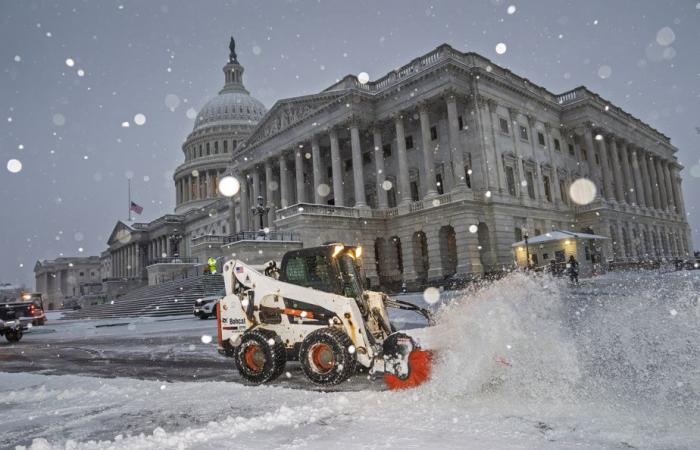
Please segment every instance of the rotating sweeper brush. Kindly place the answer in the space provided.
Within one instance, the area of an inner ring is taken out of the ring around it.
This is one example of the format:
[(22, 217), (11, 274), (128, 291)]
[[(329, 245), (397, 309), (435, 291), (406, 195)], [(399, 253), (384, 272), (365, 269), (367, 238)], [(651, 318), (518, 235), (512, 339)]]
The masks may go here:
[(392, 299), (382, 293), (366, 290), (360, 266), (362, 247), (349, 247), (337, 243), (324, 246), (291, 251), (284, 255), (280, 267), (271, 261), (261, 272), (238, 260), (229, 261), (223, 266), (226, 294), (219, 302), (217, 315), (219, 351), (234, 358), (237, 369), (243, 378), (252, 383), (265, 383), (273, 380), (283, 373), (288, 360), (298, 360), (306, 376), (317, 385), (333, 385), (345, 381), (362, 367), (372, 373), (383, 373), (385, 382), (391, 390), (417, 386), (430, 377), (431, 352), (422, 349), (413, 338), (394, 329), (387, 314), (387, 307), (416, 311), (432, 323), (430, 312), (409, 303)]

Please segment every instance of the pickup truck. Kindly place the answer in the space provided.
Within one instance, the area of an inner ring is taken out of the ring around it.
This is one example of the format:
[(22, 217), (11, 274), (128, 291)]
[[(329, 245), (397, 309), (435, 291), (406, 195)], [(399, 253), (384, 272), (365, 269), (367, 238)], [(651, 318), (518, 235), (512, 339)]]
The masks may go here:
[(0, 304), (0, 336), (4, 336), (11, 343), (18, 342), (22, 337), (25, 331), (33, 320), (33, 316), (30, 307), (34, 304), (31, 302), (25, 302), (21, 303), (6, 303)]

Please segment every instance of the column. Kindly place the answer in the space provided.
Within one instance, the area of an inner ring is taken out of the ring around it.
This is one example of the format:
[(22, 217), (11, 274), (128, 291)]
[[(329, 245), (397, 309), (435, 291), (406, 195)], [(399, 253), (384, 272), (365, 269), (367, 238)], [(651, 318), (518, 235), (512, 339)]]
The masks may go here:
[(409, 174), (405, 138), (403, 119), (403, 115), (398, 115), (395, 119), (395, 125), (397, 145), (397, 154), (399, 174), (398, 175), (398, 192), (400, 200), (400, 204), (408, 204), (412, 201), (410, 190)]
[(680, 177), (678, 173), (678, 168), (675, 164), (671, 168), (671, 179), (674, 196), (676, 200), (676, 209), (678, 214), (685, 216), (684, 205), (682, 195), (681, 185), (681, 181)]
[(653, 156), (650, 154), (645, 155), (645, 161), (650, 178), (651, 185), (650, 186), (652, 195), (653, 203), (655, 209), (661, 209), (661, 199), (659, 185)]
[(618, 243), (618, 254), (622, 260), (626, 260), (628, 255), (627, 254), (625, 246), (625, 241), (623, 233), (621, 224), (617, 224), (616, 228), (616, 232)]
[(631, 205), (640, 205), (637, 199), (638, 193), (633, 181), (629, 160), (629, 155), (627, 149), (627, 142), (621, 141), (618, 145), (618, 149), (622, 163), (622, 170), (624, 181), (624, 191), (626, 202)]
[(274, 193), (271, 182), (273, 178), (272, 167), (272, 163), (271, 159), (266, 159), (264, 163), (265, 174), (266, 196), (266, 205), (269, 209), (267, 216), (267, 224), (268, 228), (272, 228), (274, 224), (275, 216), (274, 197)]
[(258, 201), (258, 197), (261, 195), (260, 188), (260, 173), (258, 168), (254, 167), (252, 171), (252, 182), (253, 204), (251, 207), (257, 205)]
[(248, 179), (245, 173), (239, 177), (240, 183), (240, 204), (241, 226), (241, 231), (250, 231), (250, 219), (249, 221), (250, 213), (249, 197), (248, 186)]
[(524, 169), (523, 160), (518, 144), (519, 138), (517, 137), (519, 124), (518, 119), (519, 111), (513, 108), (508, 108), (509, 114), (509, 121), (511, 129), (511, 138), (513, 145), (513, 149), (516, 156), (517, 175), (516, 186), (516, 192), (521, 199), (526, 197), (529, 198), (528, 190), (522, 185), (523, 181), (527, 181), (526, 173)]
[(641, 148), (637, 148), (637, 158), (639, 166), (641, 170), (641, 179), (643, 187), (644, 193), (644, 203), (646, 207), (650, 209), (654, 208), (653, 196), (652, 192), (650, 175), (648, 170), (647, 159), (645, 155), (645, 151)]
[(358, 123), (354, 122), (350, 124), (351, 147), (352, 153), (353, 175), (355, 199), (355, 207), (363, 208), (367, 208), (364, 181), (362, 154)]
[(668, 209), (669, 203), (663, 171), (661, 166), (661, 162), (659, 157), (654, 157), (653, 161), (656, 175), (657, 177), (657, 188), (659, 192), (660, 202), (660, 208), (662, 211)]
[(329, 133), (331, 152), (333, 185), (334, 203), (335, 206), (344, 206), (344, 188), (342, 168), (342, 161), (340, 155), (340, 151), (338, 142), (337, 131), (335, 128), (330, 128)]
[(212, 184), (211, 171), (207, 170), (205, 172), (205, 194), (204, 198), (208, 198), (213, 197), (212, 190)]
[[(551, 127), (549, 123), (544, 123), (545, 132), (545, 136), (549, 158), (551, 164), (552, 180), (552, 184), (550, 187), (550, 191), (552, 194), (552, 198), (555, 204), (558, 205), (562, 203), (560, 187), (559, 175), (557, 167), (556, 167), (554, 155), (552, 149), (553, 147), (551, 135)], [(569, 151), (564, 149), (565, 142), (560, 142), (562, 152)]]
[(602, 187), (601, 183), (600, 178), (597, 171), (595, 163), (595, 156), (596, 152), (593, 135), (593, 130), (588, 126), (583, 133), (584, 141), (587, 153), (588, 153), (586, 162), (588, 166), (588, 174), (591, 179), (595, 184), (598, 190), (597, 195), (603, 198), (602, 191)]
[(454, 189), (466, 189), (466, 175), (464, 167), (464, 158), (462, 149), (459, 140), (459, 128), (457, 108), (457, 100), (454, 95), (449, 94), (446, 99), (447, 112), (449, 136), (450, 149), (450, 153), (452, 161), (452, 167), (455, 180), (455, 185)]
[(419, 112), (421, 133), (423, 157), (424, 168), (426, 187), (426, 194), (425, 198), (431, 198), (437, 196), (433, 150), (431, 143), (429, 113), (427, 103), (421, 103), (419, 106)]
[(598, 143), (598, 150), (600, 159), (600, 163), (602, 167), (603, 182), (605, 197), (608, 200), (614, 200), (615, 197), (612, 186), (612, 179), (607, 149), (606, 139), (603, 135), (603, 139), (597, 141)]
[(669, 211), (675, 213), (677, 210), (677, 204), (674, 191), (673, 190), (668, 164), (664, 159), (661, 163), (662, 170), (667, 196), (668, 203), (667, 204)]
[(322, 174), (320, 151), (317, 135), (312, 135), (311, 139), (312, 159), (313, 184), (314, 200), (314, 204), (321, 204), (325, 203), (322, 197), (319, 192), (319, 185), (323, 183)]
[(279, 157), (280, 175), (280, 197), (281, 207), (284, 208), (290, 206), (288, 172), (286, 155), (282, 152)]
[(376, 125), (373, 129), (373, 138), (375, 161), (377, 198), (378, 208), (388, 208), (388, 203), (387, 192), (383, 187), (383, 183), (386, 179), (384, 164), (384, 159), (381, 128)]
[(615, 182), (615, 190), (618, 203), (619, 202), (626, 202), (625, 193), (625, 186), (620, 159), (620, 155), (617, 144), (616, 138), (613, 135), (610, 139), (610, 145), (612, 162), (614, 178)]
[(296, 187), (297, 203), (306, 203), (304, 177), (304, 163), (303, 149), (299, 148), (294, 149), (295, 161), (295, 171)]

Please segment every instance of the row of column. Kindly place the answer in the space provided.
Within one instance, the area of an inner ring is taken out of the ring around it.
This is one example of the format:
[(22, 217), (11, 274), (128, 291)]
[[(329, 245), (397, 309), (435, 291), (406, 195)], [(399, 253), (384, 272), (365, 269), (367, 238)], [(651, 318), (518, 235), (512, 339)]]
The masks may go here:
[(176, 198), (177, 204), (179, 204), (194, 200), (213, 198), (218, 195), (218, 181), (225, 171), (212, 169), (212, 170), (193, 171), (194, 173), (180, 178), (176, 182)]
[(149, 264), (160, 258), (171, 256), (171, 250), (169, 244), (169, 238), (166, 236), (161, 236), (153, 239), (143, 248), (137, 243), (132, 243), (124, 246), (112, 252), (111, 258), (112, 264), (112, 276), (115, 277), (137, 278), (141, 276), (140, 271), (145, 264)]
[(641, 260), (656, 257), (660, 258), (685, 257), (688, 253), (687, 242), (684, 229), (668, 229), (664, 227), (657, 229), (657, 227), (640, 224), (637, 228), (620, 223), (612, 223), (610, 227), (610, 235), (613, 239), (612, 245), (615, 260)]
[(142, 266), (140, 260), (140, 250), (138, 244), (133, 243), (124, 246), (114, 251), (111, 256), (112, 264), (112, 276), (120, 278), (133, 278), (140, 277), (140, 271)]
[[(584, 132), (585, 145), (591, 151), (596, 151), (600, 159), (600, 169), (594, 174), (601, 190), (601, 197), (609, 201), (622, 202), (642, 207), (684, 215), (685, 213), (678, 165), (642, 148), (611, 135), (596, 133), (591, 127)], [(589, 158), (594, 158), (595, 153), (591, 153)], [(596, 167), (595, 160), (593, 166), (589, 161), (589, 166)]]
[[(288, 153), (283, 151), (277, 157), (265, 160), (262, 167), (255, 167), (247, 173), (241, 174), (241, 222), (243, 227), (250, 223), (249, 209), (253, 206), (249, 204), (249, 174), (252, 187), (252, 199), (256, 200), (261, 194), (260, 179), (264, 171), (267, 189), (265, 195), (270, 211), (267, 219), (269, 224), (274, 221), (273, 193), (270, 187), (275, 164), (279, 167), (280, 208), (284, 208), (292, 204), (292, 192), (289, 185), (291, 177), (295, 180), (293, 188), (296, 192), (296, 203), (312, 202), (318, 204), (323, 204), (323, 194), (317, 187), (327, 182), (321, 162), (319, 142), (320, 135), (316, 134), (310, 138), (311, 148), (313, 198), (307, 198), (304, 177), (304, 153), (298, 149), (294, 150), (293, 175), (288, 166)], [(452, 167), (455, 180), (454, 190), (467, 189), (463, 151), (459, 142), (459, 129), (456, 97), (449, 95), (444, 100), (447, 114)], [(403, 114), (398, 114), (392, 119), (397, 149), (397, 163), (398, 167), (396, 191), (399, 204), (404, 205), (412, 201), (410, 185), (410, 179)], [(421, 103), (418, 108), (420, 123), (422, 162), (427, 184), (425, 198), (437, 197), (434, 156), (436, 149), (431, 143), (430, 128), (429, 107), (428, 103)], [(356, 208), (368, 208), (365, 191), (362, 143), (360, 137), (360, 121), (352, 117), (349, 128), (353, 175), (353, 188)], [(326, 132), (330, 145), (332, 183), (329, 187), (335, 206), (346, 206), (343, 176), (343, 161), (340, 154), (338, 131), (334, 126)], [(380, 125), (371, 127), (375, 161), (377, 204), (378, 208), (388, 208), (387, 190), (383, 185), (387, 178), (384, 161), (382, 129)]]

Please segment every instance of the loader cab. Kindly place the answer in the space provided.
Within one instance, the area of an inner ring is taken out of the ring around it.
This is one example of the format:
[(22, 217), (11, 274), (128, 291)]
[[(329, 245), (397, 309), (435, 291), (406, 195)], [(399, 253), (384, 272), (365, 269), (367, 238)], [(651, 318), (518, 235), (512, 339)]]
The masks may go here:
[(361, 247), (347, 246), (340, 244), (332, 244), (318, 247), (308, 248), (288, 252), (283, 257), (280, 272), (280, 281), (311, 288), (352, 298), (359, 298), (364, 290), (361, 266)]

